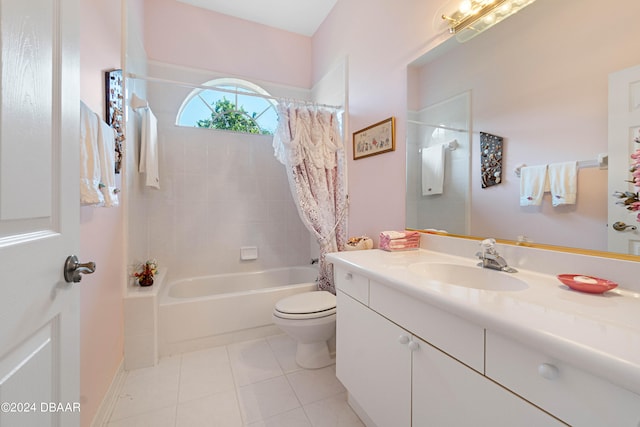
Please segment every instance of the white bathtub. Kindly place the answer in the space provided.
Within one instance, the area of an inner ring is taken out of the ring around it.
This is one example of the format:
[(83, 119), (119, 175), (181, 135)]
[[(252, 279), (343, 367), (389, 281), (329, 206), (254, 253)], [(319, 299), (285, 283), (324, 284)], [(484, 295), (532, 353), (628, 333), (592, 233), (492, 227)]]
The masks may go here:
[(317, 267), (304, 266), (273, 269), (256, 272), (225, 274), (183, 279), (171, 282), (161, 290), (158, 307), (158, 321), (159, 349), (160, 357), (274, 334), (280, 332), (271, 319), (273, 307), (278, 300), (297, 293), (316, 290)]

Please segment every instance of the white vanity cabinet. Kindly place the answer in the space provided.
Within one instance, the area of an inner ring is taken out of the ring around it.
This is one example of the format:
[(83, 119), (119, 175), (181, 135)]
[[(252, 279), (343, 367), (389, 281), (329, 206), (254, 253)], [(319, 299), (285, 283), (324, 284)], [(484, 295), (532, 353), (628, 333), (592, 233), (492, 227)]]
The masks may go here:
[[(530, 425), (534, 426), (563, 425), (557, 420), (484, 376), (484, 330), (455, 316), (420, 302), (381, 284), (336, 265), (335, 270), (337, 293), (337, 352), (336, 373), (355, 401), (377, 427), (491, 425), (496, 426)], [(436, 341), (441, 350), (428, 343), (431, 337)], [(465, 363), (449, 355), (453, 353), (463, 359)]]
[(336, 339), (336, 375), (359, 405), (374, 422), (380, 427), (388, 426), (392, 427), (409, 426), (411, 422), (411, 353), (408, 347), (410, 338), (407, 332), (342, 292), (337, 291), (337, 319), (338, 325)]
[(590, 427), (612, 426), (621, 427), (640, 427), (640, 396), (544, 353), (544, 349), (537, 349), (516, 342), (488, 329), (486, 339), (486, 376), (493, 379), (524, 398), (546, 410), (571, 425)]

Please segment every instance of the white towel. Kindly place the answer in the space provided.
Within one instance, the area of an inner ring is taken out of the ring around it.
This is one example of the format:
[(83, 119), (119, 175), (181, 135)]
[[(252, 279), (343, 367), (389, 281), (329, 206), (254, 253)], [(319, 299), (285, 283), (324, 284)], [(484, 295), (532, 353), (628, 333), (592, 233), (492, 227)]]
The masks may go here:
[(444, 172), (445, 164), (445, 148), (444, 144), (440, 144), (422, 149), (422, 196), (430, 195), (441, 194), (443, 193)]
[(100, 124), (100, 120), (96, 114), (81, 100), (80, 117), (80, 200), (82, 205), (101, 205), (105, 202), (103, 195), (99, 188), (101, 177), (99, 154), (97, 147), (98, 139), (98, 131)]
[(520, 184), (520, 206), (536, 206), (541, 204), (546, 185), (547, 185), (547, 165), (539, 165), (537, 166), (521, 167)]
[(101, 182), (100, 189), (104, 197), (104, 206), (109, 207), (118, 206), (119, 202), (115, 180), (115, 130), (105, 122), (98, 118), (100, 125), (98, 131), (98, 148), (100, 164), (101, 178)]
[(145, 185), (160, 189), (159, 172), (158, 140), (157, 135), (157, 120), (149, 107), (139, 110), (141, 113), (141, 144), (139, 168), (139, 172), (146, 174)]
[(569, 162), (555, 163), (548, 165), (549, 186), (552, 198), (552, 204), (554, 207), (567, 204), (576, 204), (577, 182), (577, 161), (571, 161)]

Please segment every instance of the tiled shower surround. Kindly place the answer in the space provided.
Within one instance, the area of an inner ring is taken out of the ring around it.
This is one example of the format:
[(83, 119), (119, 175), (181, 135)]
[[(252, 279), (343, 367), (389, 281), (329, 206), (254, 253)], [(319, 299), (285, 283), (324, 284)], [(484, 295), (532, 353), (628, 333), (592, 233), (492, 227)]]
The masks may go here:
[[(170, 277), (188, 277), (211, 274), (253, 271), (284, 266), (303, 265), (310, 263), (310, 235), (300, 220), (289, 189), (284, 166), (274, 158), (270, 136), (241, 134), (232, 132), (174, 126), (175, 115), (154, 110), (158, 120), (161, 189), (141, 188), (139, 175), (135, 177), (133, 193), (137, 195), (131, 200), (130, 239), (142, 239), (131, 244), (133, 258), (156, 258), (161, 265), (168, 267)], [(240, 261), (240, 248), (244, 246), (257, 246), (259, 258), (253, 261)]]

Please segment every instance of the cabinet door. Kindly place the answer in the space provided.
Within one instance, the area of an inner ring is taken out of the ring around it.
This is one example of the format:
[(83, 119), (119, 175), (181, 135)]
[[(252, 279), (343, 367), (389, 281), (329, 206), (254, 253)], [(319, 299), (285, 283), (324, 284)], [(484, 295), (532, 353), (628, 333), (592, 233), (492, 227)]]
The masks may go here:
[(378, 427), (398, 427), (411, 426), (411, 353), (406, 344), (401, 344), (399, 340), (408, 342), (410, 334), (345, 294), (338, 290), (337, 301), (336, 374), (351, 395)]
[(478, 373), (426, 343), (414, 338), (420, 345), (413, 353), (413, 382), (412, 386), (413, 400), (413, 427), (437, 426), (559, 426), (564, 424)]

